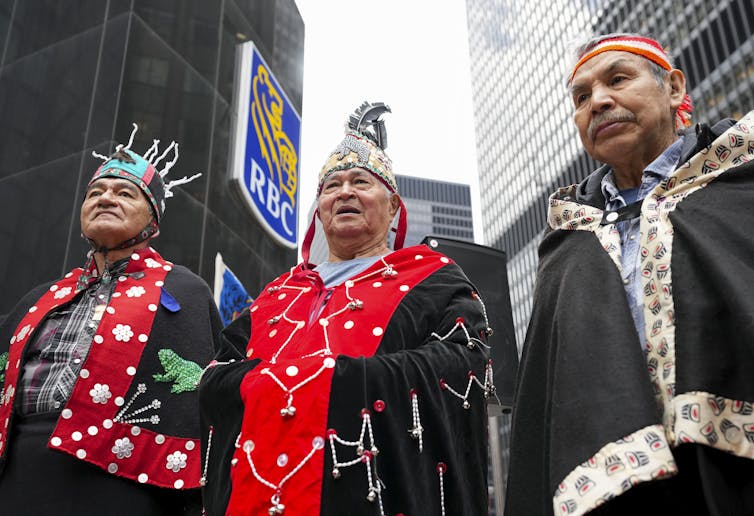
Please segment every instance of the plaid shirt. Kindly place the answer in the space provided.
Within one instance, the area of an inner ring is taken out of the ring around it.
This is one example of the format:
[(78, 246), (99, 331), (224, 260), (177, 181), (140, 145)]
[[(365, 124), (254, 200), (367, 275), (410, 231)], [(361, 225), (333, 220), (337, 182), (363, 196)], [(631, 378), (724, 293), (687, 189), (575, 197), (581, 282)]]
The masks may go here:
[(109, 273), (94, 281), (72, 302), (49, 314), (40, 326), (26, 352), (21, 377), (19, 382), (20, 392), (17, 409), (22, 414), (60, 411), (68, 400), (90, 348), (92, 340), (101, 319), (115, 289), (118, 276), (124, 271), (130, 259), (126, 258), (115, 263), (109, 269)]

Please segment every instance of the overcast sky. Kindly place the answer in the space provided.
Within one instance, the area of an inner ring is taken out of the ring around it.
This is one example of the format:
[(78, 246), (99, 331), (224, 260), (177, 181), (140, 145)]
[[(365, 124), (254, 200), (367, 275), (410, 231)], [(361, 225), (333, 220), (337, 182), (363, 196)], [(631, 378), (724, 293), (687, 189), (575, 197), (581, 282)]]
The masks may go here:
[(477, 243), (482, 243), (478, 189), (465, 5), (465, 0), (430, 1), (426, 0), (296, 0), (305, 25), (305, 59), (300, 181), (299, 243), (303, 238), (308, 223), (305, 219), (314, 198), (318, 172), (329, 154), (341, 140), (346, 117), (365, 100), (385, 102), (393, 111), (384, 116), (388, 139), (387, 153), (391, 158), (396, 173), (471, 185)]

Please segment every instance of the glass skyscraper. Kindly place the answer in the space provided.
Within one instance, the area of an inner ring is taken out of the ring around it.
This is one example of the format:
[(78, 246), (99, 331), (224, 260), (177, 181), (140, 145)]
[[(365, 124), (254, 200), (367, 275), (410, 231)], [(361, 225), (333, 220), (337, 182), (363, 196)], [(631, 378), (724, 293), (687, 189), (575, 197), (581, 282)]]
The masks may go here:
[(144, 153), (154, 138), (163, 138), (161, 149), (172, 139), (180, 143), (180, 158), (168, 179), (201, 172), (201, 179), (173, 190), (155, 247), (168, 259), (187, 266), (212, 285), (215, 253), (219, 251), (253, 296), (265, 284), (296, 261), (296, 251), (277, 244), (234, 195), (228, 184), (227, 168), (233, 100), (236, 44), (252, 40), (300, 114), (303, 92), (304, 23), (293, 0), (83, 0), (72, 3), (53, 0), (0, 0), (0, 150), (0, 285), (0, 319), (32, 286), (58, 277), (75, 266), (82, 265), (87, 247), (80, 235), (79, 213), (84, 187), (101, 161), (90, 156), (93, 150), (108, 155), (117, 143), (127, 143), (133, 121), (140, 124), (133, 149)]

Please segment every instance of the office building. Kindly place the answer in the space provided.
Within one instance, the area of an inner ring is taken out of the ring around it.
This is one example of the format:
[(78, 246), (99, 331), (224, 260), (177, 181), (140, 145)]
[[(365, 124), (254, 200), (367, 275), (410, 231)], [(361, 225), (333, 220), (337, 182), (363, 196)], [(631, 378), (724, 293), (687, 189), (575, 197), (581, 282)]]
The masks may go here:
[(252, 40), (295, 109), (301, 114), (303, 87), (304, 23), (293, 0), (182, 0), (178, 1), (122, 0), (69, 2), (12, 0), (0, 3), (0, 188), (0, 282), (0, 318), (28, 289), (83, 264), (87, 245), (80, 236), (79, 209), (86, 184), (101, 161), (91, 156), (92, 150), (108, 156), (118, 143), (127, 143), (133, 121), (140, 125), (133, 148), (144, 153), (154, 138), (180, 143), (180, 158), (168, 179), (201, 172), (202, 178), (174, 190), (175, 196), (169, 200), (155, 247), (168, 259), (185, 265), (212, 284), (215, 254), (219, 252), (252, 294), (296, 261), (296, 250), (276, 243), (234, 194), (227, 177), (233, 105), (236, 45)]
[(396, 175), (398, 190), (409, 214), (405, 246), (420, 244), (426, 235), (431, 235), (473, 242), (474, 238), (472, 218), (471, 197), (469, 185), (448, 182), (403, 175)]

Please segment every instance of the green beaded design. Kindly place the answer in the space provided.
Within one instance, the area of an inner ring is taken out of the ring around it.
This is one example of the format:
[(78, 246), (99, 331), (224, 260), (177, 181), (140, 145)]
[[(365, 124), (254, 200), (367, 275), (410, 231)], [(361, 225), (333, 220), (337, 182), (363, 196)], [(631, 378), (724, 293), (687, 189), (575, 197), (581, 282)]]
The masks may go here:
[(5, 380), (5, 373), (7, 365), (9, 352), (5, 352), (5, 353), (0, 354), (0, 384), (2, 384)]
[(158, 357), (165, 371), (165, 374), (154, 374), (153, 377), (156, 382), (174, 382), (170, 392), (176, 394), (184, 392), (190, 392), (196, 390), (202, 372), (202, 368), (194, 362), (182, 358), (171, 349), (162, 349), (158, 351)]

